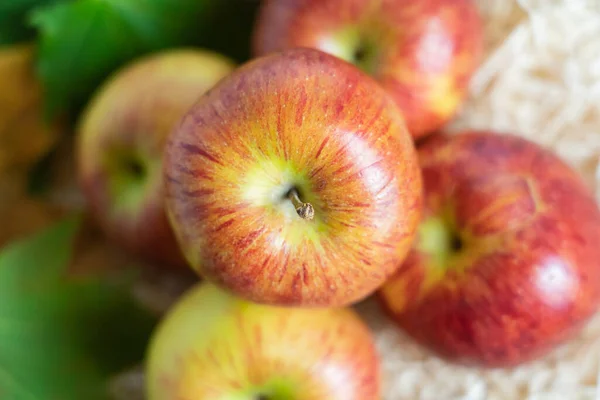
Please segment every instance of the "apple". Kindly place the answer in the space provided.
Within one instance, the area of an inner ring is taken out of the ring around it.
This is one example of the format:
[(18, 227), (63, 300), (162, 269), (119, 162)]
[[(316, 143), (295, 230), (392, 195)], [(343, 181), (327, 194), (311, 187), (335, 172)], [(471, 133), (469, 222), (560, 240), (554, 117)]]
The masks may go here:
[(481, 61), (483, 46), (483, 32), (481, 19), (473, 0), (265, 0), (260, 8), (252, 40), (254, 54), (259, 55), (296, 47), (308, 47), (327, 52), (354, 64), (373, 76), (395, 100), (404, 113), (409, 130), (415, 138), (420, 138), (444, 126), (456, 113), (465, 98), (468, 82)]
[(288, 308), (252, 303), (232, 295), (209, 283), (199, 283), (183, 295), (162, 320), (151, 337), (145, 363), (147, 400), (191, 399), (196, 400), (305, 400), (380, 400), (380, 376), (379, 359), (369, 329), (351, 308)]
[(179, 249), (164, 210), (164, 185), (162, 171), (162, 156), (167, 136), (195, 100), (219, 80), (234, 69), (233, 62), (219, 54), (200, 49), (170, 49), (141, 58), (119, 70), (103, 84), (87, 106), (77, 128), (76, 150), (78, 177), (88, 208), (94, 219), (109, 238), (140, 259), (167, 266), (181, 267), (187, 265)]
[(593, 197), (579, 175), (548, 149), (512, 134), (480, 131), (468, 131), (455, 135), (440, 134), (428, 137), (418, 150), (423, 173), (425, 196), (423, 216), (412, 251), (393, 277), (383, 285), (378, 294), (384, 308), (399, 326), (424, 345), (448, 359), (461, 363), (493, 367), (513, 366), (535, 359), (574, 335), (597, 309), (600, 297), (600, 212)]
[(346, 305), (370, 295), (390, 276), (410, 249), (420, 217), (422, 197), (421, 177), (414, 145), (398, 109), (377, 83), (352, 65), (326, 53), (312, 49), (292, 49), (248, 61), (216, 85), (195, 104), (170, 136), (165, 152), (166, 208), (180, 246), (191, 266), (203, 277), (250, 301), (275, 305), (329, 307)]
[[(17, 176), (25, 181), (40, 160), (47, 156), (54, 149), (66, 130), (64, 121), (62, 117), (49, 119), (44, 117), (44, 91), (41, 83), (35, 72), (36, 56), (36, 47), (31, 41), (18, 44), (10, 45), (0, 45), (0, 174), (4, 182)], [(2, 192), (2, 200), (11, 195)], [(5, 218), (1, 218), (4, 226), (8, 225)], [(14, 207), (6, 207), (9, 212)], [(12, 187), (8, 189), (13, 192)]]

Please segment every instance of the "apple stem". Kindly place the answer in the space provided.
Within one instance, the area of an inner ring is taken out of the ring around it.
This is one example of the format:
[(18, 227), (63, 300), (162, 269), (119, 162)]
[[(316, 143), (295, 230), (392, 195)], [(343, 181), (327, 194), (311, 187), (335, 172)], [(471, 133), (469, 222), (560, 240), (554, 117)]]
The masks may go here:
[(300, 200), (299, 194), (297, 190), (294, 188), (288, 192), (288, 198), (293, 204), (298, 215), (303, 219), (308, 220), (312, 220), (314, 217), (314, 210), (313, 206), (309, 203), (305, 203)]

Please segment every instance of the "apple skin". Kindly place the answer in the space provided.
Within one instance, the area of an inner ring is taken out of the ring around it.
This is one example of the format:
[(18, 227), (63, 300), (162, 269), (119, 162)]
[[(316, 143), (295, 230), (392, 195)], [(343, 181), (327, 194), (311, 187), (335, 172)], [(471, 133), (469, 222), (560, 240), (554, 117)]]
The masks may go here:
[(78, 178), (90, 213), (109, 238), (139, 258), (149, 262), (179, 268), (187, 265), (179, 249), (164, 210), (164, 185), (162, 171), (162, 156), (167, 136), (179, 120), (200, 95), (234, 69), (233, 62), (222, 56), (205, 49), (172, 49), (141, 58), (118, 71), (102, 85), (86, 108), (78, 126), (76, 147)]
[(253, 50), (256, 56), (295, 47), (307, 47), (320, 49), (356, 64), (375, 78), (395, 100), (405, 115), (408, 128), (415, 138), (420, 138), (444, 126), (456, 113), (466, 96), (468, 82), (482, 59), (484, 37), (481, 18), (473, 0), (265, 0), (259, 12), (253, 37)]
[(211, 284), (204, 282), (190, 289), (175, 305), (161, 322), (152, 336), (146, 359), (146, 392), (149, 400), (163, 400), (182, 399), (207, 400), (232, 399), (241, 400), (379, 400), (381, 383), (379, 360), (369, 329), (351, 308), (328, 308), (318, 309), (277, 307), (247, 302), (226, 292)]
[(426, 346), (443, 356), (460, 363), (493, 367), (514, 366), (537, 358), (573, 335), (597, 309), (600, 296), (600, 213), (593, 197), (578, 175), (551, 151), (529, 141), (506, 133), (470, 131), (454, 136), (436, 135), (429, 138), (418, 149), (424, 178), (425, 202), (423, 218), (413, 250), (396, 274), (380, 289), (378, 297), (389, 314), (402, 328)]
[[(203, 277), (250, 301), (276, 305), (328, 307), (348, 305), (373, 293), (394, 271), (409, 251), (419, 221), (422, 203), (422, 182), (414, 145), (395, 104), (372, 79), (350, 64), (315, 49), (293, 49), (253, 60), (241, 66), (197, 102), (170, 137), (165, 153), (166, 201), (168, 214), (182, 249), (191, 266)], [(302, 200), (314, 206), (314, 220), (300, 218), (286, 194), (291, 188), (297, 189)]]

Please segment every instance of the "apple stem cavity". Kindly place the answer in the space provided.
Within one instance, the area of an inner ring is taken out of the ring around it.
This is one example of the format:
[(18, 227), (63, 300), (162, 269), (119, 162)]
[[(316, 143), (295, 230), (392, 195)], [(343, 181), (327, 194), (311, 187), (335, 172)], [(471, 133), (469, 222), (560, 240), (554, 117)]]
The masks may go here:
[(368, 52), (367, 46), (363, 43), (362, 42), (357, 48), (354, 53), (353, 58), (356, 64), (361, 65), (363, 64), (367, 56)]
[(351, 62), (360, 69), (366, 73), (370, 75), (376, 75), (377, 71), (377, 64), (378, 64), (376, 48), (371, 40), (367, 38), (360, 39), (351, 56)]
[(452, 233), (451, 242), (450, 246), (452, 251), (452, 252), (456, 253), (461, 251), (463, 248), (463, 241), (461, 237), (460, 237), (458, 233)]
[(311, 221), (314, 217), (314, 207), (310, 203), (306, 203), (302, 202), (299, 196), (297, 189), (293, 188), (288, 192), (287, 197), (292, 203), (297, 213), (302, 219)]
[(128, 159), (130, 160), (125, 160), (124, 165), (124, 167), (127, 172), (133, 178), (139, 180), (143, 179), (145, 175), (145, 169), (141, 162), (139, 160), (133, 159)]

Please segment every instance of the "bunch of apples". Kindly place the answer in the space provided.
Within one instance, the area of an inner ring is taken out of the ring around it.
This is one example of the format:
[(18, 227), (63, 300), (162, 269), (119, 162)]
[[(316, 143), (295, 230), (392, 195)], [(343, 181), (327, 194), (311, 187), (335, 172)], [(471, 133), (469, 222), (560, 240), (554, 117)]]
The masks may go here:
[(252, 42), (256, 57), (239, 66), (222, 55), (199, 49), (172, 49), (141, 59), (116, 73), (99, 91), (81, 119), (78, 147), (80, 180), (92, 214), (110, 238), (141, 258), (172, 268), (193, 268), (202, 279), (166, 315), (149, 346), (147, 365), (147, 395), (150, 400), (177, 399), (287, 400), (292, 399), (380, 399), (382, 383), (373, 335), (350, 306), (374, 294), (399, 328), (449, 360), (481, 366), (512, 366), (538, 357), (575, 333), (597, 309), (600, 295), (600, 210), (577, 173), (547, 149), (511, 134), (481, 131), (450, 135), (441, 131), (457, 112), (482, 53), (482, 25), (474, 5), (468, 0), (271, 0), (262, 4)]

